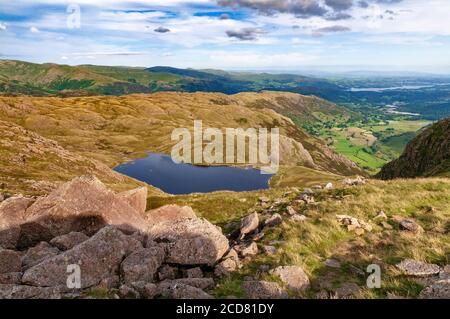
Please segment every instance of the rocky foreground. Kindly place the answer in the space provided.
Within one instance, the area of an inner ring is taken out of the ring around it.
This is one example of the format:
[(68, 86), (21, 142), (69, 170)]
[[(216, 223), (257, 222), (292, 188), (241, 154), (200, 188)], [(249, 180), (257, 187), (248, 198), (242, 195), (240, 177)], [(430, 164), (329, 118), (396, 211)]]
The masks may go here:
[[(214, 289), (218, 280), (238, 270), (259, 253), (271, 254), (276, 247), (257, 245), (266, 230), (277, 226), (287, 219), (300, 223), (308, 222), (308, 218), (296, 211), (295, 204), (314, 205), (314, 190), (306, 189), (300, 193), (294, 203), (289, 203), (282, 215), (276, 212), (263, 220), (257, 212), (243, 218), (239, 229), (226, 237), (220, 228), (197, 216), (191, 208), (170, 205), (147, 211), (147, 191), (145, 187), (121, 193), (116, 193), (108, 189), (95, 177), (82, 176), (62, 185), (47, 196), (35, 198), (15, 196), (2, 200), (0, 206), (0, 299), (30, 298), (85, 298), (98, 297), (121, 298), (213, 298), (208, 292)], [(242, 288), (248, 298), (288, 298), (290, 292), (303, 293), (310, 289), (310, 278), (300, 266), (277, 265), (263, 270), (278, 278), (280, 283), (250, 279), (243, 281)], [(430, 284), (420, 293), (423, 298), (450, 298), (449, 266), (441, 267), (412, 260), (405, 260), (397, 266), (406, 276), (426, 277)], [(371, 224), (348, 215), (336, 215), (337, 220), (349, 231), (359, 234), (371, 231)], [(419, 234), (422, 229), (411, 220), (404, 219), (397, 222), (406, 231)], [(351, 188), (365, 183), (363, 178), (344, 180)], [(384, 224), (387, 217), (381, 212), (372, 222)], [(74, 266), (79, 268), (79, 282), (75, 278)], [(269, 199), (261, 197), (261, 205), (266, 205)], [(334, 187), (329, 183), (325, 189)]]

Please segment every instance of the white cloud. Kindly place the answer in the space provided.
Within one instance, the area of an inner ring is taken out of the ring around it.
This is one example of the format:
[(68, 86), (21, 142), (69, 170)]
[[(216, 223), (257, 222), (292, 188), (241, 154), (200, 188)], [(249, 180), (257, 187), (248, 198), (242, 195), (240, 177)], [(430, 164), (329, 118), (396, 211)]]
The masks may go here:
[(31, 28), (30, 26), (30, 32), (34, 33), (38, 33), (41, 31), (36, 27), (32, 26)]
[(0, 23), (0, 31), (3, 31), (7, 29), (7, 28), (6, 24), (2, 23)]

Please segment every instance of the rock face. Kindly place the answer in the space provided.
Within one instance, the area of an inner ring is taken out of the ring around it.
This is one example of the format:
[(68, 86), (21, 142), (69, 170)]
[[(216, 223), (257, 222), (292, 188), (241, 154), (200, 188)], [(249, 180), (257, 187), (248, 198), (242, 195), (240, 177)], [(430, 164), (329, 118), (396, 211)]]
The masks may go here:
[(91, 235), (106, 225), (116, 225), (125, 229), (131, 229), (146, 230), (146, 224), (144, 220), (132, 206), (120, 196), (109, 190), (95, 177), (87, 176), (82, 176), (62, 185), (48, 196), (40, 198), (25, 211), (26, 222), (21, 225), (21, 233), (19, 241), (19, 246), (28, 246), (40, 241), (47, 241), (57, 236), (74, 231), (79, 231)]
[(72, 249), (54, 257), (46, 260), (39, 264), (27, 270), (23, 275), (22, 282), (27, 285), (42, 287), (51, 287), (66, 286), (67, 278), (68, 265), (79, 265), (81, 272), (81, 288), (91, 287), (97, 284), (103, 279), (117, 273), (120, 264), (133, 243), (131, 237), (125, 235), (114, 226), (109, 226), (102, 229), (96, 234), (88, 240)]
[(422, 176), (433, 176), (448, 173), (450, 165), (450, 118), (446, 118), (426, 129), (407, 145), (402, 155), (397, 159), (385, 165), (376, 177), (383, 179), (406, 178), (410, 178)]
[(405, 259), (400, 263), (395, 266), (402, 271), (407, 275), (421, 277), (431, 276), (436, 275), (440, 273), (440, 267), (437, 265), (433, 264), (429, 264), (422, 262), (410, 259)]
[(22, 259), (23, 269), (27, 269), (38, 264), (44, 260), (55, 256), (59, 253), (58, 249), (45, 242), (42, 242), (35, 246), (29, 249), (23, 257)]
[(20, 235), (20, 226), (24, 220), (24, 215), (26, 210), (34, 201), (33, 199), (22, 197), (12, 197), (7, 199), (0, 203), (0, 247), (11, 249), (16, 248)]
[(144, 214), (146, 210), (147, 204), (147, 199), (148, 191), (146, 187), (141, 187), (136, 189), (124, 192), (117, 194), (118, 197), (123, 199), (140, 214)]
[(152, 225), (148, 230), (149, 238), (165, 248), (166, 254), (165, 262), (186, 265), (200, 265), (198, 264), (214, 265), (224, 254), (228, 250), (229, 246), (227, 238), (222, 234), (221, 230), (204, 219), (198, 218), (190, 218), (178, 220), (174, 222), (166, 221)]
[(129, 283), (141, 281), (149, 282), (153, 282), (155, 276), (164, 259), (164, 252), (162, 248), (156, 247), (149, 248), (143, 248), (138, 250), (134, 252), (130, 255), (122, 262), (121, 267), (121, 274), (124, 282)]
[(191, 207), (185, 206), (182, 207), (177, 205), (166, 205), (159, 208), (146, 212), (145, 219), (150, 224), (157, 224), (163, 222), (174, 222), (185, 219), (193, 218), (197, 217), (195, 213)]
[(12, 284), (8, 285), (0, 285), (0, 299), (60, 299), (62, 296), (60, 292), (57, 288), (49, 287), (51, 288), (36, 287), (20, 285), (15, 285)]
[(285, 283), (287, 288), (294, 291), (298, 292), (302, 292), (309, 288), (310, 284), (309, 278), (301, 267), (297, 266), (280, 266), (274, 269), (272, 273), (277, 276)]
[(246, 281), (242, 283), (242, 287), (248, 298), (253, 299), (288, 299), (288, 293), (282, 289), (278, 284), (274, 282), (260, 281)]
[(89, 237), (83, 233), (77, 232), (71, 232), (71, 233), (53, 238), (49, 243), (56, 247), (60, 250), (65, 251), (71, 249), (79, 244), (80, 244), (88, 239), (89, 239)]

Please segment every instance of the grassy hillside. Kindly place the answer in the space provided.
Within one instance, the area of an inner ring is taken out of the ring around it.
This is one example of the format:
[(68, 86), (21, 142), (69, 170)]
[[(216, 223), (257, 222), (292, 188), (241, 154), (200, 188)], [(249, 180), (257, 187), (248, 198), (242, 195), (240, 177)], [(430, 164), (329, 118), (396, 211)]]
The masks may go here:
[[(289, 119), (277, 113), (271, 109), (258, 107), (249, 104), (249, 94), (245, 98), (239, 95), (230, 96), (222, 94), (204, 93), (168, 93), (142, 94), (117, 97), (79, 97), (67, 98), (45, 97), (40, 98), (24, 97), (0, 97), (0, 120), (18, 125), (43, 137), (56, 142), (66, 150), (87, 158), (99, 161), (111, 168), (121, 163), (143, 156), (149, 152), (154, 152), (170, 154), (171, 148), (177, 141), (170, 140), (173, 128), (185, 128), (192, 129), (194, 120), (202, 120), (204, 127), (226, 128), (231, 127), (279, 127), (281, 135), (280, 143), (281, 155), (281, 165), (286, 167), (299, 166), (329, 173), (343, 175), (364, 174), (355, 164), (333, 152), (321, 140), (311, 136), (299, 128)], [(255, 93), (251, 100), (260, 101), (263, 105), (269, 103), (274, 98), (284, 98), (284, 93)], [(50, 167), (50, 163), (43, 167), (48, 174), (58, 174), (45, 168)], [(286, 96), (297, 101), (303, 97), (298, 95)], [(6, 162), (4, 166), (12, 168), (14, 164)], [(298, 181), (303, 178), (299, 174)]]
[[(261, 249), (264, 245), (275, 245), (277, 250), (274, 255), (261, 253), (242, 269), (231, 277), (223, 280), (214, 293), (217, 297), (244, 296), (241, 285), (247, 276), (270, 281), (279, 281), (275, 277), (260, 271), (260, 265), (268, 265), (272, 268), (281, 265), (298, 265), (304, 268), (311, 279), (312, 289), (305, 295), (310, 298), (333, 298), (340, 287), (350, 284), (358, 284), (359, 290), (352, 296), (362, 298), (416, 298), (427, 282), (418, 278), (403, 276), (395, 266), (400, 261), (407, 258), (443, 265), (450, 263), (450, 238), (447, 234), (450, 230), (450, 179), (431, 178), (427, 179), (384, 181), (371, 180), (366, 186), (349, 188), (343, 187), (337, 181), (337, 188), (330, 191), (316, 191), (315, 199), (320, 203), (315, 205), (295, 207), (299, 212), (307, 216), (307, 221), (299, 223), (291, 221), (286, 217), (281, 225), (265, 231), (265, 236), (257, 243)], [(263, 191), (239, 193), (225, 192), (177, 196), (169, 198), (153, 196), (148, 199), (149, 206), (156, 207), (169, 203), (192, 206), (198, 214), (223, 227), (228, 233), (239, 227), (240, 219), (254, 210), (264, 215), (263, 208), (258, 203), (258, 198), (262, 196), (269, 197), (273, 203), (280, 199), (292, 200), (297, 195), (295, 188), (282, 187)], [(335, 220), (338, 214), (352, 216), (373, 225), (373, 230), (360, 236), (347, 230)], [(374, 263), (382, 266), (382, 280), (380, 289), (370, 289), (366, 288), (367, 266)], [(398, 218), (408, 218), (414, 220), (424, 229), (424, 234), (418, 235), (400, 230), (398, 223)], [(384, 226), (373, 218), (382, 210), (388, 217), (387, 223), (390, 227)], [(341, 266), (337, 268), (327, 267), (324, 262), (328, 259), (339, 260)], [(285, 216), (285, 204), (278, 207), (276, 211)], [(291, 186), (301, 186), (296, 182), (287, 184)], [(294, 297), (306, 297), (294, 293)]]

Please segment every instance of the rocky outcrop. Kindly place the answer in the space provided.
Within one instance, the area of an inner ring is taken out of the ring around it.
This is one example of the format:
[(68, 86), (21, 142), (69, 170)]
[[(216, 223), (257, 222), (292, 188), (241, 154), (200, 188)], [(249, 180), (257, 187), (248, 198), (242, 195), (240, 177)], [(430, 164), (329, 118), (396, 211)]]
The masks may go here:
[(204, 219), (198, 218), (190, 218), (178, 220), (174, 222), (167, 221), (151, 225), (148, 231), (149, 238), (165, 248), (166, 254), (165, 262), (184, 265), (196, 265), (201, 264), (214, 265), (225, 253), (229, 247), (228, 239), (222, 234), (221, 230)]
[(91, 287), (98, 284), (101, 280), (117, 273), (122, 260), (135, 244), (134, 239), (125, 235), (114, 226), (109, 226), (102, 229), (96, 234), (88, 240), (72, 249), (54, 257), (45, 260), (39, 264), (27, 270), (23, 275), (22, 282), (27, 285), (41, 287), (65, 287), (67, 282), (67, 273), (69, 265), (79, 265), (82, 275), (81, 288)]
[(161, 266), (165, 256), (164, 250), (159, 247), (151, 247), (149, 248), (142, 248), (135, 251), (124, 260), (121, 265), (121, 274), (122, 278), (125, 283), (129, 283), (141, 281), (148, 282), (153, 282), (159, 267)]
[(123, 199), (140, 214), (144, 214), (146, 210), (147, 202), (147, 198), (148, 192), (147, 187), (141, 187), (133, 190), (127, 191), (117, 194), (118, 197)]
[(181, 207), (177, 205), (166, 205), (146, 212), (144, 219), (145, 218), (148, 224), (157, 224), (163, 222), (174, 222), (185, 219), (193, 218), (197, 217), (195, 213), (191, 207), (185, 206)]
[(40, 198), (25, 211), (25, 221), (21, 226), (19, 246), (26, 247), (40, 241), (47, 241), (57, 236), (76, 231), (91, 235), (106, 225), (116, 225), (125, 229), (146, 230), (146, 225), (145, 221), (123, 196), (119, 196), (109, 190), (96, 178), (92, 176), (82, 176), (62, 185), (48, 196)]
[(385, 165), (381, 170), (377, 177), (383, 179), (406, 178), (410, 178), (422, 176), (429, 176), (448, 175), (450, 171), (450, 118), (446, 118), (426, 129), (407, 145), (402, 155), (397, 159)]

